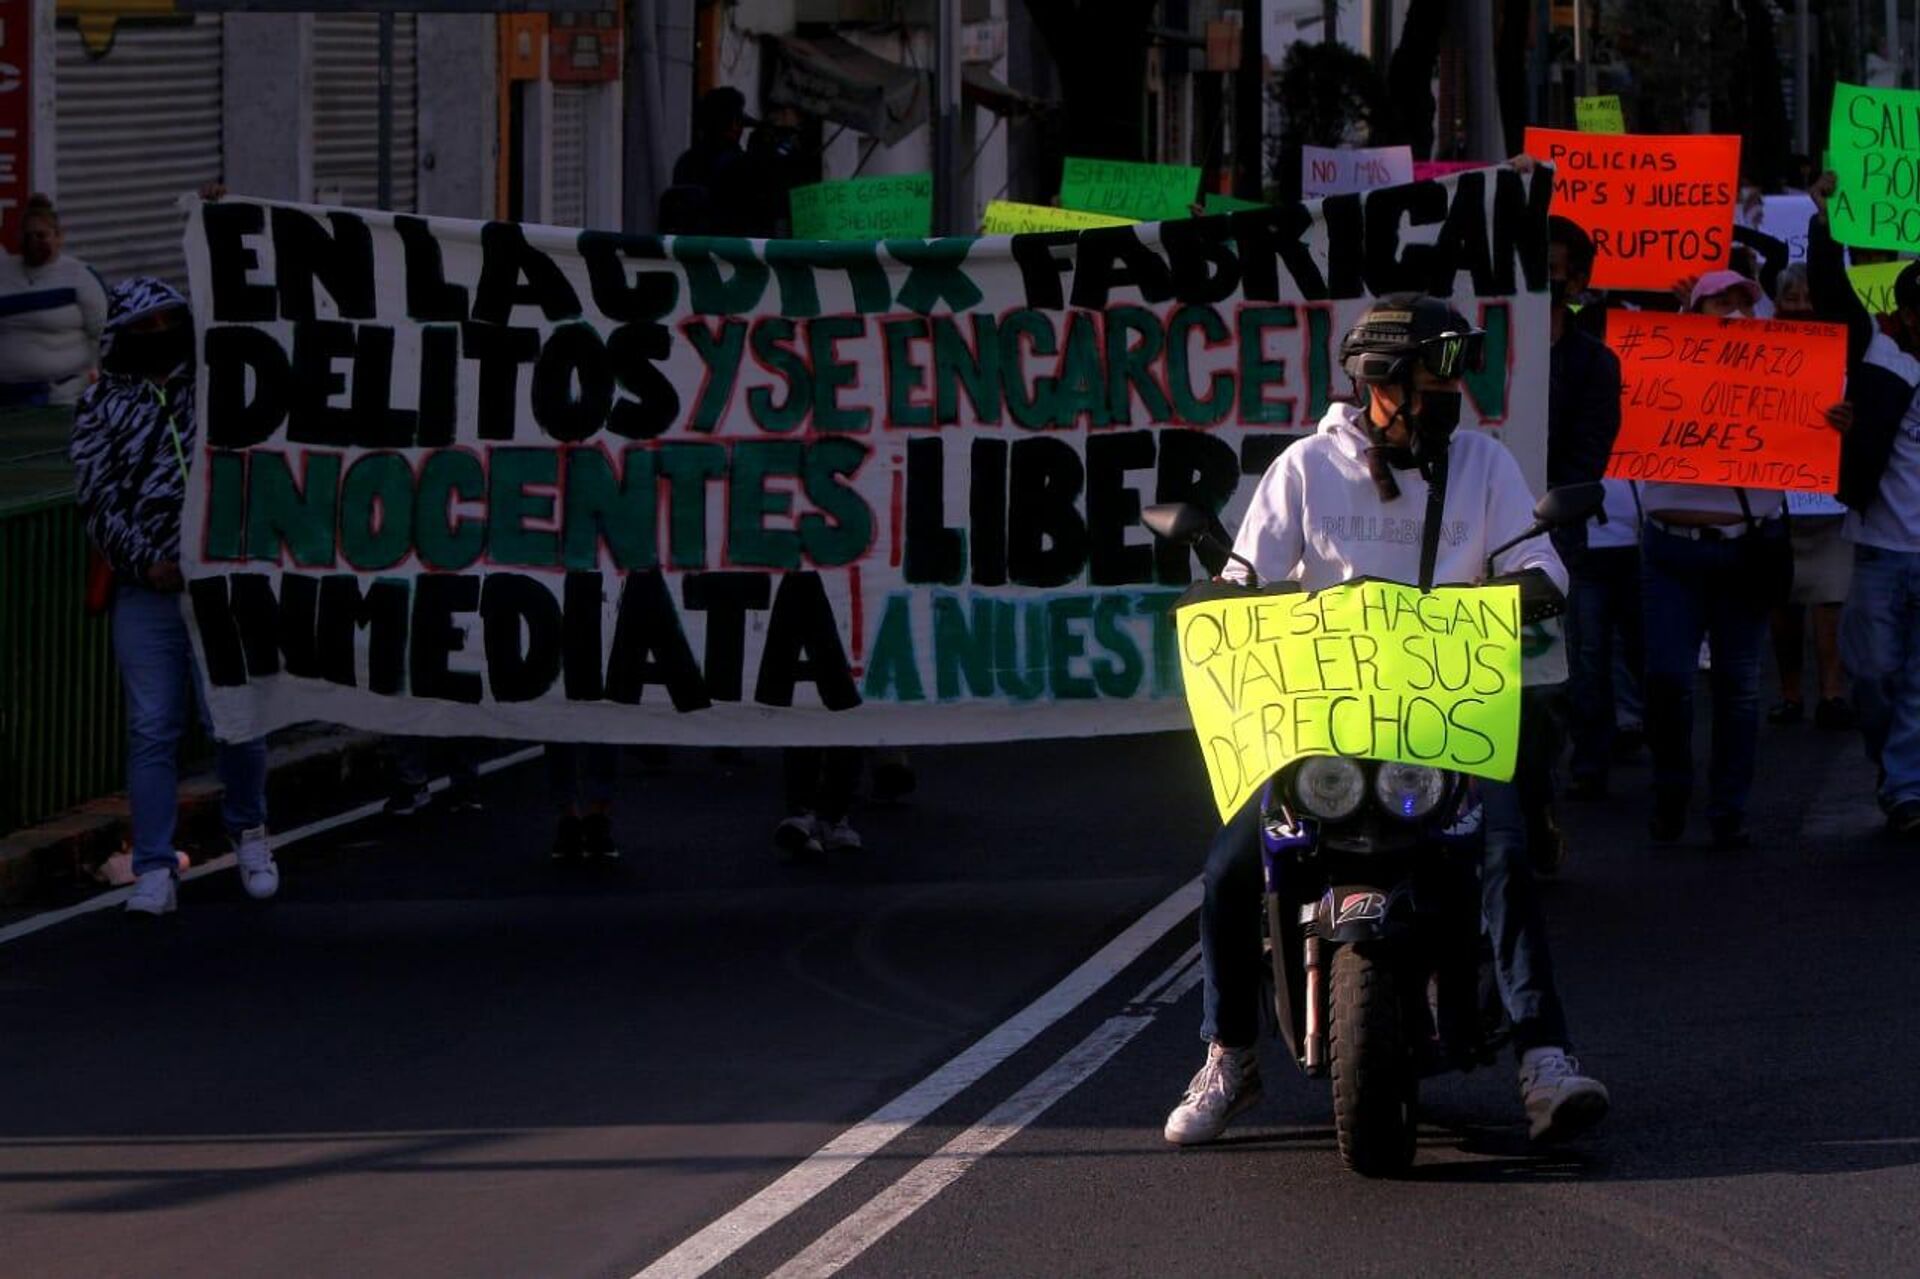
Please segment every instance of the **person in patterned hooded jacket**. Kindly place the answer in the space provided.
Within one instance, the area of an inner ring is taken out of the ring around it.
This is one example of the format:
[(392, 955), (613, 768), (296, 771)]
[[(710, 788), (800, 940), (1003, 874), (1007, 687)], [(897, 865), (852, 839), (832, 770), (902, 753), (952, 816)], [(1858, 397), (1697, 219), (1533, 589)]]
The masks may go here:
[[(154, 917), (175, 910), (177, 860), (173, 845), (177, 812), (178, 746), (187, 724), (189, 688), (200, 691), (182, 605), (181, 522), (195, 427), (194, 330), (186, 301), (178, 291), (158, 279), (128, 279), (111, 292), (102, 345), (100, 378), (80, 397), (70, 446), (79, 504), (89, 539), (114, 569), (115, 588), (111, 611), (114, 650), (128, 701), (128, 781), (136, 883), (126, 910)], [(241, 879), (249, 895), (262, 900), (277, 892), (279, 877), (266, 834), (264, 740), (219, 744), (217, 766), (224, 787), (223, 818), (234, 839)]]

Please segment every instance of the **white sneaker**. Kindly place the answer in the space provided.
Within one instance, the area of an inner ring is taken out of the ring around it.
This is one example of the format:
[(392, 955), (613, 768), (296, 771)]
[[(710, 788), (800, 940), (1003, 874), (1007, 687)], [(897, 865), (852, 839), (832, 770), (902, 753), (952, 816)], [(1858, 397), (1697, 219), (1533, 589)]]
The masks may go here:
[(846, 820), (831, 824), (815, 818), (814, 831), (819, 845), (824, 852), (860, 851), (864, 848), (862, 837)]
[(775, 850), (784, 859), (818, 856), (824, 851), (818, 836), (822, 826), (811, 813), (800, 813), (783, 819), (777, 826), (773, 838)]
[(1210, 1046), (1207, 1062), (1192, 1079), (1180, 1104), (1169, 1114), (1164, 1131), (1166, 1141), (1179, 1145), (1200, 1144), (1213, 1141), (1222, 1134), (1230, 1120), (1261, 1101), (1263, 1094), (1256, 1052), (1252, 1049), (1227, 1049), (1216, 1042)]
[(164, 867), (147, 871), (138, 876), (133, 891), (125, 904), (125, 912), (132, 914), (140, 914), (155, 917), (174, 912), (177, 907), (177, 889), (175, 876), (172, 870)]
[(432, 800), (431, 790), (426, 784), (396, 790), (389, 798), (384, 809), (385, 815), (397, 817), (410, 817), (428, 809)]
[(279, 872), (267, 839), (266, 826), (258, 826), (240, 833), (236, 853), (236, 859), (243, 884), (248, 895), (258, 901), (274, 897), (279, 887)]
[(1523, 1103), (1530, 1122), (1530, 1139), (1548, 1142), (1568, 1140), (1598, 1124), (1608, 1113), (1610, 1099), (1606, 1089), (1596, 1080), (1580, 1074), (1578, 1063), (1559, 1048), (1539, 1048), (1526, 1051), (1518, 1074)]

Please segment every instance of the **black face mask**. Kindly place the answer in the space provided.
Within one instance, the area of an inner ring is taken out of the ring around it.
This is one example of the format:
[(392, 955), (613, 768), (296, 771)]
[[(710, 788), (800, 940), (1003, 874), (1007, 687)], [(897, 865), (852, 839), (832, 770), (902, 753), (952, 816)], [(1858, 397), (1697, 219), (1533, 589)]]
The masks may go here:
[(182, 369), (191, 371), (194, 358), (194, 340), (191, 326), (183, 324), (152, 332), (125, 332), (116, 335), (106, 363), (110, 371), (127, 375), (155, 379), (165, 378)]
[(1412, 417), (1413, 439), (1417, 452), (1424, 441), (1444, 445), (1458, 427), (1461, 417), (1463, 400), (1461, 391), (1424, 391), (1422, 395), (1422, 407), (1419, 413)]
[(1458, 427), (1462, 408), (1462, 394), (1457, 392), (1427, 390), (1422, 393), (1422, 406), (1418, 413), (1404, 412), (1410, 434), (1410, 447), (1406, 450), (1409, 465), (1418, 467), (1431, 482), (1434, 468), (1440, 464), (1448, 452), (1451, 436)]
[(1550, 290), (1550, 304), (1556, 308), (1565, 305), (1568, 293), (1568, 281), (1564, 278), (1551, 278), (1549, 282)]

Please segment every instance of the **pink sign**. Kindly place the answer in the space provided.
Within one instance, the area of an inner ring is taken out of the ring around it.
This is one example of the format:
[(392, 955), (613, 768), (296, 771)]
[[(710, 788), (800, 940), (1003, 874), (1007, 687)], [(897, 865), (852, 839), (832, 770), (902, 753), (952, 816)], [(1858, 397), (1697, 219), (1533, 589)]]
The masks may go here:
[(1490, 166), (1484, 162), (1451, 160), (1440, 160), (1436, 161), (1414, 161), (1413, 168), (1415, 181), (1425, 181), (1437, 179), (1453, 173)]

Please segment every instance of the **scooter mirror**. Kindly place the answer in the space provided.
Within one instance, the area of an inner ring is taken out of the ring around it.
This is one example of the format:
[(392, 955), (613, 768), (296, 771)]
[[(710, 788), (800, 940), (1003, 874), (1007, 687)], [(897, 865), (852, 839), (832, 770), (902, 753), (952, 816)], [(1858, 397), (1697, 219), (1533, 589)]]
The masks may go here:
[(1205, 509), (1193, 503), (1167, 503), (1148, 506), (1141, 516), (1144, 525), (1157, 537), (1178, 545), (1191, 545), (1201, 540), (1209, 531), (1211, 520)]
[(1600, 512), (1605, 503), (1605, 487), (1599, 480), (1551, 488), (1538, 502), (1534, 511), (1535, 520), (1542, 529), (1570, 527), (1583, 523)]

